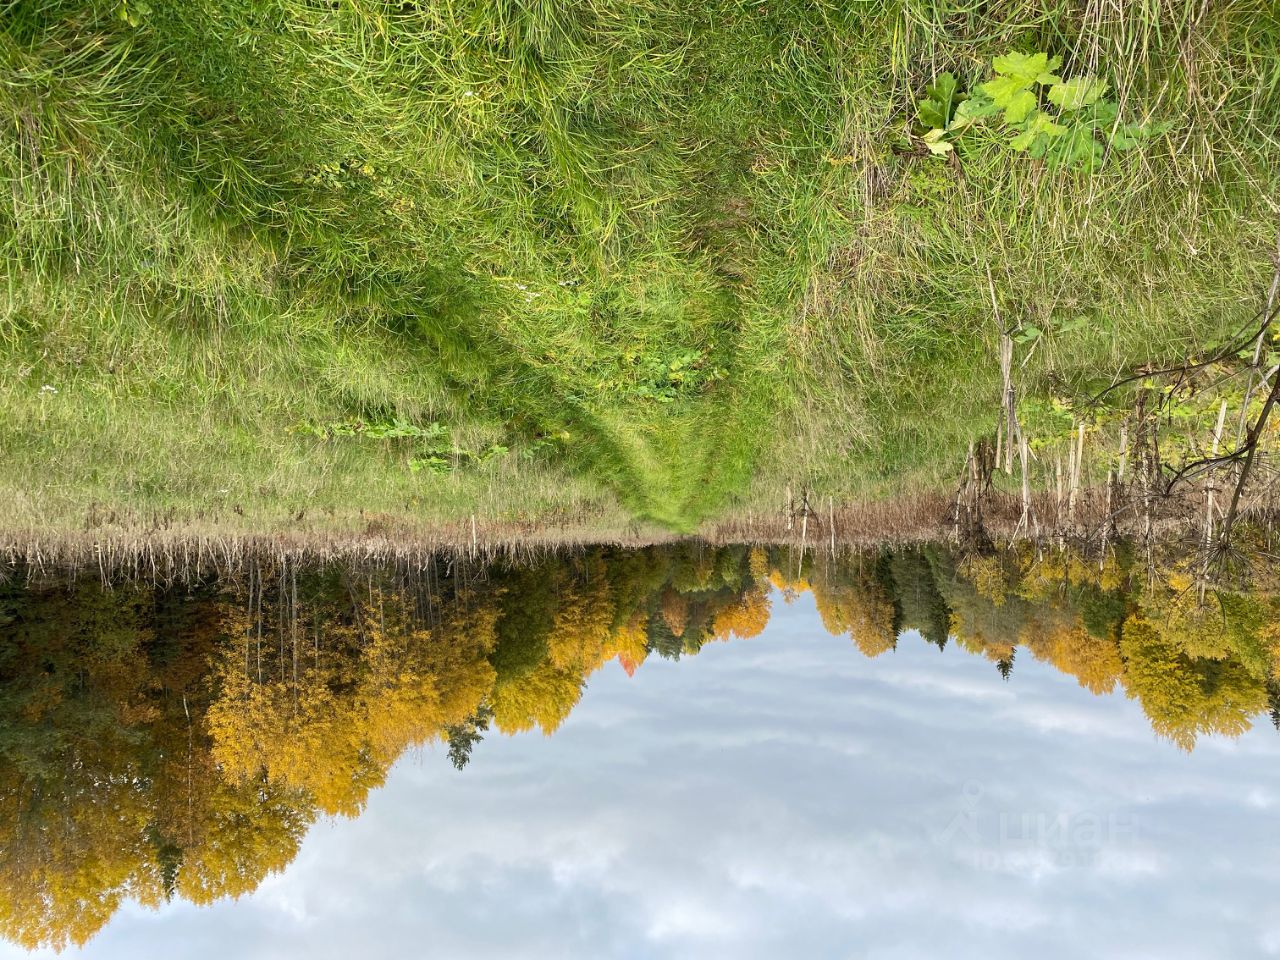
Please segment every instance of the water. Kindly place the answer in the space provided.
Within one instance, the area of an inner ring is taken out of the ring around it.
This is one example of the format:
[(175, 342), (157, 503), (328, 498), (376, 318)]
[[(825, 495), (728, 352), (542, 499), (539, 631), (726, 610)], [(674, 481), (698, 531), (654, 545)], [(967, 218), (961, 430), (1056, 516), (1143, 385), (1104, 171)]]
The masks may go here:
[[(613, 657), (591, 672), (580, 699), (547, 737), (534, 728), (508, 736), (485, 730), (458, 771), (440, 741), (398, 753), (383, 782), (368, 789), (358, 816), (327, 816), (301, 790), (279, 785), (295, 775), (274, 753), (270, 803), (290, 807), (299, 847), (272, 874), (199, 907), (182, 893), (196, 871), (212, 874), (208, 817), (197, 810), (230, 774), (203, 764), (154, 714), (133, 722), (163, 743), (168, 775), (139, 746), (115, 767), (148, 779), (139, 804), (117, 803), (151, 860), (170, 863), (167, 898), (142, 907), (129, 898), (165, 870), (131, 864), (136, 880), (106, 884), (113, 862), (82, 837), (68, 849), (45, 837), (85, 897), (122, 896), (99, 929), (81, 920), (85, 956), (398, 957), (424, 950), (434, 957), (1163, 957), (1260, 957), (1280, 952), (1280, 912), (1271, 893), (1280, 862), (1274, 807), (1280, 799), (1280, 737), (1266, 719), (1236, 737), (1201, 733), (1191, 753), (1157, 734), (1138, 700), (1117, 691), (1100, 697), (1020, 648), (1007, 681), (990, 661), (951, 642), (941, 651), (908, 627), (893, 650), (868, 660), (847, 637), (829, 634), (811, 594), (772, 588), (768, 625), (757, 635), (708, 644), (678, 660), (649, 655), (639, 666)], [(40, 815), (51, 830), (67, 815), (84, 821), (107, 785), (77, 791), (71, 771), (9, 770), (8, 837)], [(65, 784), (60, 809), (33, 814), (40, 804), (11, 786), (41, 778)], [(30, 859), (3, 867), (11, 892), (43, 869)], [(51, 911), (47, 920), (83, 917), (83, 908)], [(241, 801), (234, 811), (252, 822), (262, 811)], [(32, 955), (13, 943), (0, 946), (0, 957)], [(152, 655), (152, 687), (166, 665)], [(269, 846), (247, 844), (251, 859)]]

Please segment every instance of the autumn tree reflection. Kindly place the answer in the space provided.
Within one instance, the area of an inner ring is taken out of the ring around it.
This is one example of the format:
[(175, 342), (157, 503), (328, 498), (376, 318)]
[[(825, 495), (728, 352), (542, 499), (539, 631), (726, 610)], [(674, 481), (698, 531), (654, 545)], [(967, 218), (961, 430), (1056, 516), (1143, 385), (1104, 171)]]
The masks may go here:
[(1237, 735), (1268, 710), (1280, 719), (1280, 602), (1269, 564), (1258, 563), (1232, 582), (1203, 587), (1177, 550), (1137, 565), (1122, 544), (1101, 557), (1032, 544), (964, 552), (944, 545), (841, 554), (689, 542), (632, 551), (605, 548), (546, 556), (536, 563), (479, 566), (442, 558), (425, 570), (300, 569), (281, 563), (256, 565), (224, 580), (163, 587), (135, 583), (45, 582), (18, 569), (0, 589), (0, 934), (24, 946), (79, 944), (91, 937), (126, 899), (153, 906), (176, 896), (199, 904), (244, 894), (292, 860), (306, 831), (319, 815), (356, 815), (400, 755), (434, 743), (459, 770), (482, 757), (485, 736), (557, 730), (578, 703), (589, 676), (613, 660), (631, 676), (651, 657), (692, 657), (708, 642), (752, 638), (764, 631), (773, 607), (811, 593), (824, 627), (868, 657), (888, 656), (900, 643), (955, 644), (1015, 681), (1024, 655), (1052, 665), (1097, 695), (1121, 691), (1140, 702), (1155, 733), (1189, 750), (1203, 734)]

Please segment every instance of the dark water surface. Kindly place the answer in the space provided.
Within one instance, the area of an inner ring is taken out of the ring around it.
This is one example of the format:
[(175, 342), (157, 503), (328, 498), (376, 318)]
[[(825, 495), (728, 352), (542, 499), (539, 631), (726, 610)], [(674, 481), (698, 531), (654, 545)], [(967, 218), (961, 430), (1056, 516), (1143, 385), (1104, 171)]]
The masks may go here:
[(826, 560), (744, 548), (679, 547), (628, 554), (605, 550), (552, 559), (534, 570), (443, 571), (415, 589), (370, 575), (307, 572), (168, 591), (137, 587), (7, 588), (4, 628), (0, 894), (7, 957), (63, 945), (89, 956), (386, 957), (1261, 957), (1280, 952), (1280, 909), (1272, 895), (1280, 870), (1280, 740), (1269, 719), (1270, 685), (1255, 665), (1272, 601), (1248, 596), (1255, 650), (1239, 638), (1245, 617), (1227, 598), (1232, 637), (1177, 636), (1177, 605), (1154, 620), (1160, 592), (1116, 569), (1064, 577), (1060, 589), (1036, 592), (1046, 560), (1002, 560), (1005, 594), (992, 589), (995, 571), (938, 549)]

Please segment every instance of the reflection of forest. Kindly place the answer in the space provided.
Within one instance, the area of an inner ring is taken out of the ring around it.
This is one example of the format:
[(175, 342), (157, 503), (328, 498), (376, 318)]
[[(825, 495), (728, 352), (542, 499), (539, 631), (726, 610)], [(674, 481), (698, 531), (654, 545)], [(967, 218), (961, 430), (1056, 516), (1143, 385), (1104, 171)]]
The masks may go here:
[(1130, 566), (1123, 549), (1102, 561), (1024, 546), (1002, 554), (959, 556), (942, 547), (802, 559), (787, 548), (712, 547), (691, 543), (631, 551), (604, 549), (550, 557), (535, 566), (439, 567), (417, 574), (281, 568), (176, 588), (87, 582), (29, 585), (18, 575), (0, 593), (0, 933), (22, 945), (84, 943), (127, 897), (152, 905), (176, 895), (197, 903), (244, 893), (290, 862), (309, 824), (320, 814), (355, 814), (403, 750), (432, 740), (447, 743), (450, 758), (461, 767), (486, 729), (554, 731), (578, 701), (586, 677), (612, 658), (631, 674), (649, 655), (694, 655), (706, 641), (756, 636), (769, 619), (772, 586), (784, 600), (811, 590), (827, 630), (850, 638), (869, 657), (886, 652), (910, 629), (941, 648), (950, 639), (1010, 674), (1018, 647), (1068, 673), (1095, 694), (1121, 688), (1140, 701), (1156, 732), (1189, 749), (1201, 733), (1238, 734), (1278, 700), (1272, 678), (1280, 640), (1280, 605), (1273, 582), (1200, 594), (1177, 561), (1155, 571)]

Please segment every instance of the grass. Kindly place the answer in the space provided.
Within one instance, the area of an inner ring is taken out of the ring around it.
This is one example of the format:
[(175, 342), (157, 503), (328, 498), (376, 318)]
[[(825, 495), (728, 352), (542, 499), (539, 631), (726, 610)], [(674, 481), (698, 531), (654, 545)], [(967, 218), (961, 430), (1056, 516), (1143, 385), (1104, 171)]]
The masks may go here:
[[(848, 502), (951, 483), (969, 441), (993, 428), (1000, 389), (997, 343), (1004, 328), (1045, 331), (1017, 360), (1024, 396), (1071, 396), (1138, 363), (1187, 357), (1244, 323), (1267, 288), (1277, 227), (1280, 13), (1266, 0), (1210, 5), (1174, 0), (1108, 6), (1056, 0), (1011, 0), (1001, 4), (644, 2), (72, 2), (17, 0), (0, 13), (0, 176), (7, 182), (0, 210), (0, 491), (7, 527), (79, 529), (88, 510), (205, 517), (234, 526), (287, 525), (302, 510), (346, 524), (363, 511), (444, 524), (475, 513), (505, 521), (588, 514), (612, 530), (635, 518), (675, 529), (778, 500), (788, 484)], [(919, 155), (908, 133), (917, 95), (943, 69), (970, 80), (986, 75), (992, 55), (1043, 49), (1109, 81), (1127, 117), (1171, 124), (1160, 139), (1091, 173), (1053, 171), (977, 137), (950, 163)], [(324, 424), (443, 425), (449, 442), (324, 435)], [(411, 466), (441, 453), (440, 472)]]

